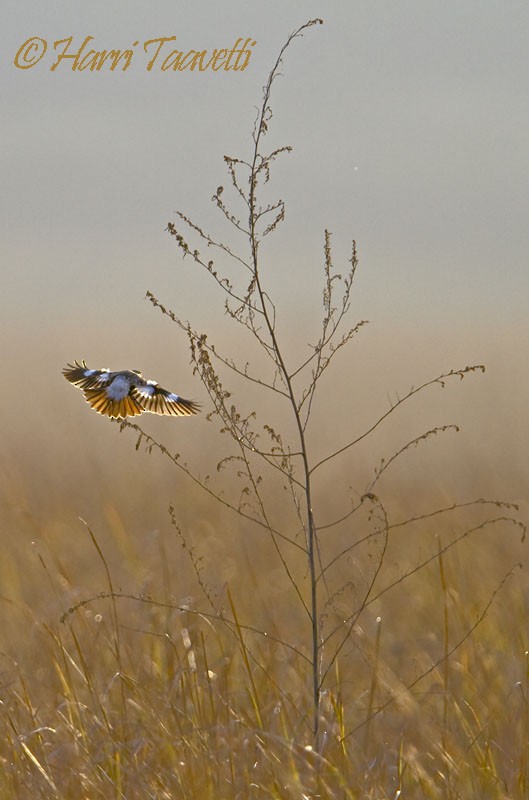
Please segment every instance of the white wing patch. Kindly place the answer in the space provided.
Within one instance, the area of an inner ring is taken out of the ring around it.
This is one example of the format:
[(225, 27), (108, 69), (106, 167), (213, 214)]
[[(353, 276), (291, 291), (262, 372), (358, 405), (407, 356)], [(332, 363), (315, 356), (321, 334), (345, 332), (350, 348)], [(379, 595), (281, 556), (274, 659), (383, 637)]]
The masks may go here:
[(87, 377), (93, 377), (94, 381), (101, 385), (105, 385), (109, 382), (111, 375), (110, 370), (106, 369), (100, 370), (86, 370)]
[(148, 398), (154, 396), (156, 384), (150, 380), (145, 386), (136, 386), (135, 388), (138, 394), (142, 397)]

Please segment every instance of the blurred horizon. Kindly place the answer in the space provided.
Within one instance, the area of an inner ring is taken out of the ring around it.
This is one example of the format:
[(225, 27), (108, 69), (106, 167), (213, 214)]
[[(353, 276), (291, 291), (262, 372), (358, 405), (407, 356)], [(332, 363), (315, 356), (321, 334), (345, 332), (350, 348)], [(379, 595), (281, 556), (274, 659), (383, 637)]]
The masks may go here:
[[(401, 422), (398, 416), (381, 430), (371, 461), (348, 459), (335, 470), (355, 469), (355, 480), (369, 482), (374, 463), (427, 426), (459, 423), (462, 433), (424, 445), (433, 466), (426, 468), (419, 456), (417, 474), (467, 494), (476, 486), (525, 503), (529, 393), (526, 364), (529, 230), (527, 223), (528, 152), (526, 147), (529, 7), (523, 2), (399, 3), (294, 2), (287, 6), (275, 0), (262, 8), (235, 0), (224, 3), (222, 16), (213, 22), (209, 5), (177, 10), (166, 0), (149, 9), (137, 1), (111, 8), (102, 3), (17, 4), (10, 0), (3, 33), (4, 147), (0, 156), (5, 186), (2, 207), (4, 245), (1, 302), (4, 367), (10, 383), (0, 402), (5, 425), (2, 462), (6, 473), (27, 475), (39, 498), (49, 498), (79, 483), (80, 503), (87, 507), (90, 482), (97, 474), (109, 487), (120, 470), (148, 492), (161, 482), (168, 494), (170, 481), (154, 457), (147, 468), (130, 437), (94, 414), (60, 374), (67, 360), (86, 359), (90, 367), (137, 368), (171, 390), (203, 401), (203, 390), (191, 371), (185, 336), (144, 299), (146, 290), (230, 350), (241, 353), (240, 330), (227, 328), (218, 298), (188, 258), (183, 261), (165, 227), (179, 209), (214, 236), (238, 249), (242, 247), (210, 200), (218, 185), (230, 186), (222, 156), (245, 157), (250, 150), (253, 123), (267, 75), (290, 32), (312, 17), (325, 18), (291, 45), (273, 90), (269, 148), (291, 144), (293, 152), (276, 160), (268, 197), (286, 201), (286, 219), (262, 249), (267, 285), (277, 303), (288, 354), (294, 364), (306, 343), (315, 341), (320, 318), (324, 228), (331, 229), (336, 270), (346, 269), (352, 237), (357, 241), (360, 260), (349, 321), (370, 320), (338, 360), (315, 411), (314, 451), (359, 429), (413, 385), (466, 364), (485, 364), (488, 372), (427, 393)], [(45, 61), (30, 70), (17, 70), (11, 61), (22, 42), (35, 34), (48, 40), (93, 35), (96, 47), (125, 47), (137, 39), (176, 35), (178, 47), (211, 49), (240, 36), (257, 41), (248, 67), (243, 73), (148, 73), (139, 66), (124, 73), (51, 71)], [(150, 416), (141, 421), (203, 469), (214, 469), (206, 460), (224, 446), (204, 420), (157, 420)], [(413, 487), (413, 468), (402, 467), (396, 482)], [(331, 470), (321, 483), (335, 483)]]

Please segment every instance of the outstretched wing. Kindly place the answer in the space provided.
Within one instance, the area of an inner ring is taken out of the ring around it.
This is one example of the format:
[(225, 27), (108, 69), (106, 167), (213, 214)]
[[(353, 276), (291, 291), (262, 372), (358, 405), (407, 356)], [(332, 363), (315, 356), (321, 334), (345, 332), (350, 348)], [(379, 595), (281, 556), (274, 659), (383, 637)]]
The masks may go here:
[(140, 385), (132, 386), (130, 397), (136, 401), (141, 406), (144, 411), (165, 415), (173, 415), (180, 416), (197, 414), (201, 407), (196, 403), (185, 399), (174, 393), (168, 391), (159, 386), (155, 381), (145, 381)]
[(141, 414), (144, 410), (140, 404), (130, 394), (117, 400), (112, 400), (108, 395), (105, 387), (98, 389), (85, 389), (83, 393), (87, 401), (93, 409), (99, 413), (112, 418), (120, 419)]
[(93, 370), (89, 369), (84, 360), (80, 364), (77, 360), (72, 364), (69, 363), (63, 370), (63, 374), (68, 381), (82, 389), (91, 389), (104, 387), (108, 385), (110, 379), (111, 373), (109, 369)]
[(200, 408), (197, 403), (185, 399), (160, 387), (156, 381), (145, 381), (139, 372), (134, 371), (112, 372), (108, 369), (94, 370), (89, 369), (84, 361), (69, 363), (63, 370), (63, 374), (68, 381), (82, 390), (86, 400), (93, 409), (99, 413), (113, 418), (120, 419), (141, 414), (144, 411), (165, 415), (186, 416), (198, 413)]

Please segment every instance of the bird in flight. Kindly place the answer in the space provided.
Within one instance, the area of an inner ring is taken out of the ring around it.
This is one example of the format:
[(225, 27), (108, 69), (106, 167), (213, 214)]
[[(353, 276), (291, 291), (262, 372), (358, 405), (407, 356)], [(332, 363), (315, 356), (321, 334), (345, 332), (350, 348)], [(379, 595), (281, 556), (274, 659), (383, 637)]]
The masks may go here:
[(112, 371), (107, 369), (93, 370), (88, 368), (84, 361), (67, 364), (62, 373), (68, 381), (82, 390), (86, 400), (95, 411), (112, 418), (122, 419), (148, 412), (164, 415), (187, 416), (198, 413), (200, 407), (197, 403), (185, 399), (176, 394), (163, 389), (156, 381), (144, 379), (138, 370)]

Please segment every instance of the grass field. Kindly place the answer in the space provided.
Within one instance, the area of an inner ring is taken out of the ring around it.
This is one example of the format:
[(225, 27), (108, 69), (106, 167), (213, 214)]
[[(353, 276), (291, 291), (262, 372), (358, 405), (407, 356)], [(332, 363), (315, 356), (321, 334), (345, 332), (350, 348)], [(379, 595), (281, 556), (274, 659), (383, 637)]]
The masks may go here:
[[(321, 735), (316, 749), (311, 734), (310, 676), (306, 661), (309, 639), (308, 622), (282, 573), (270, 540), (199, 493), (184, 476), (166, 470), (162, 455), (135, 452), (129, 434), (118, 435), (117, 427), (109, 432), (132, 455), (127, 472), (109, 472), (95, 462), (73, 476), (59, 470), (46, 472), (27, 461), (3, 463), (1, 591), (0, 798), (399, 798), (526, 798), (529, 764), (527, 579), (519, 568), (521, 527), (500, 518), (517, 516), (513, 509), (479, 504), (420, 520), (401, 529), (403, 498), (398, 492), (387, 500), (392, 528), (382, 570), (351, 635), (326, 678), (320, 711)], [(328, 612), (329, 625), (350, 612), (369, 584), (377, 551), (373, 546), (358, 549), (342, 568), (349, 584)], [(340, 542), (369, 528), (366, 516), (338, 536)], [(171, 497), (180, 526), (179, 534), (166, 508)], [(307, 571), (298, 563), (297, 581), (307, 591)], [(467, 531), (458, 545), (441, 550)], [(323, 659), (336, 644), (330, 639)]]

